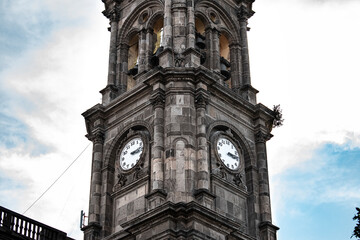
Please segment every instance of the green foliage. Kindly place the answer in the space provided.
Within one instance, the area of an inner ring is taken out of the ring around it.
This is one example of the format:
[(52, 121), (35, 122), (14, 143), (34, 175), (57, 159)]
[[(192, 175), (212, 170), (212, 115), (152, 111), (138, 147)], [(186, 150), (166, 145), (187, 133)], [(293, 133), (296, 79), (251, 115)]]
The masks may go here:
[(353, 234), (351, 237), (351, 238), (355, 236), (358, 239), (360, 239), (360, 208), (356, 208), (357, 212), (353, 218), (353, 220), (357, 221), (356, 225), (354, 229)]

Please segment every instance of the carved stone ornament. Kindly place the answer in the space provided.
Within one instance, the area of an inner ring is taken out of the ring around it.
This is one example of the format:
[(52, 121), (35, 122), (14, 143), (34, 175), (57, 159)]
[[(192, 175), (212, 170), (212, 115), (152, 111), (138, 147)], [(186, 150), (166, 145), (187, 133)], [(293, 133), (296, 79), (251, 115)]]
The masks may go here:
[(218, 167), (212, 171), (221, 178), (226, 180), (227, 178), (227, 174), (225, 168), (223, 167), (218, 163), (217, 162)]
[(140, 23), (138, 24), (145, 24), (148, 20), (150, 18), (151, 14), (149, 10), (150, 9), (145, 9), (139, 16), (138, 22)]
[(144, 170), (143, 164), (140, 165), (135, 168), (135, 171), (133, 177), (134, 180), (137, 180), (142, 177), (146, 175), (146, 172)]
[(115, 21), (118, 22), (120, 18), (120, 8), (119, 4), (117, 4), (113, 7), (115, 8), (113, 8), (105, 10), (102, 12), (104, 16), (108, 18), (111, 22)]
[(208, 95), (203, 92), (198, 92), (195, 97), (195, 101), (197, 109), (198, 108), (205, 108), (208, 103)]
[(119, 173), (118, 176), (118, 181), (117, 183), (119, 187), (123, 187), (126, 183), (127, 182), (127, 178), (125, 174), (123, 174)]
[(208, 17), (211, 21), (212, 22), (215, 24), (218, 24), (220, 21), (217, 13), (212, 9), (208, 10)]
[(237, 173), (234, 177), (234, 178), (233, 180), (236, 185), (245, 189), (246, 189), (246, 187), (242, 178), (243, 178), (243, 177), (241, 173)]
[(175, 67), (185, 67), (185, 57), (181, 54), (177, 54), (175, 57)]
[(100, 131), (97, 132), (93, 135), (91, 140), (92, 140), (94, 144), (103, 144), (104, 140), (104, 133)]
[(261, 131), (260, 131), (256, 133), (255, 136), (255, 142), (258, 143), (264, 143), (269, 140), (271, 139), (272, 135), (270, 134), (266, 134)]
[(155, 108), (159, 107), (164, 108), (165, 102), (165, 94), (163, 90), (158, 90), (154, 92), (151, 97), (150, 101), (154, 107)]
[(250, 10), (249, 12), (249, 9), (247, 7), (242, 5), (238, 10), (238, 14), (237, 14), (240, 21), (247, 21), (254, 13), (254, 11)]

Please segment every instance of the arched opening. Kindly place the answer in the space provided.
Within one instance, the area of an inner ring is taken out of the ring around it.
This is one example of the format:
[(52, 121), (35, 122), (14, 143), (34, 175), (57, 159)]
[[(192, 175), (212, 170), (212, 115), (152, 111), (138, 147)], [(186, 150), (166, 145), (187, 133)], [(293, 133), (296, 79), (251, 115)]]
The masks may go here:
[(203, 22), (200, 18), (196, 17), (195, 20), (195, 28), (196, 32), (202, 35), (206, 34), (205, 33), (205, 26)]
[(159, 57), (158, 57), (163, 50), (164, 49), (163, 34), (163, 18), (160, 18), (154, 23), (153, 28), (154, 33), (153, 36), (153, 55), (150, 60), (150, 62), (152, 66), (156, 66), (159, 65)]
[(231, 88), (231, 77), (230, 70), (231, 72), (230, 65), (230, 56), (229, 41), (227, 37), (222, 34), (221, 34), (219, 38), (219, 42), (220, 60), (220, 66), (221, 74), (225, 77), (224, 82), (224, 84), (230, 88)]
[(137, 34), (131, 38), (129, 42), (128, 57), (128, 73), (127, 86), (127, 90), (128, 90), (132, 89), (135, 85), (136, 83), (134, 79), (134, 77), (138, 72), (138, 68), (139, 42), (139, 38)]
[(195, 33), (196, 37), (195, 42), (196, 40), (195, 47), (201, 54), (200, 61), (201, 64), (204, 64), (206, 59), (206, 53), (205, 48), (206, 50), (205, 33), (205, 26), (203, 22), (200, 18), (196, 17), (195, 20)]

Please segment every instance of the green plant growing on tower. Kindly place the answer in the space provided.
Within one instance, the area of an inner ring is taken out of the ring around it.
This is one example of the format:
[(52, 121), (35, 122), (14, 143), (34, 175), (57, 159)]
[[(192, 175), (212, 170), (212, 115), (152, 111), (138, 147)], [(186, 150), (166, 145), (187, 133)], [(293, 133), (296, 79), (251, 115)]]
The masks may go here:
[(360, 238), (360, 208), (356, 207), (357, 212), (353, 218), (353, 220), (357, 221), (356, 226), (355, 225), (353, 233), (351, 237), (351, 238), (354, 237), (359, 240)]

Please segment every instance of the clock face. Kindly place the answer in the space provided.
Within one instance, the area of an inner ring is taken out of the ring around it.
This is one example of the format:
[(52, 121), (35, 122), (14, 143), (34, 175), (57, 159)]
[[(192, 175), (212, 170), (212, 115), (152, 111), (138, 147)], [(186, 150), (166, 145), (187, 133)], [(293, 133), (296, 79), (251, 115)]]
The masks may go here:
[(235, 170), (239, 168), (240, 164), (240, 157), (236, 147), (234, 145), (229, 139), (222, 137), (220, 137), (217, 141), (216, 148), (218, 155), (220, 159), (226, 167), (232, 170)]
[(121, 151), (120, 158), (120, 165), (123, 170), (128, 170), (134, 167), (139, 160), (141, 155), (143, 151), (143, 143), (142, 139), (138, 137), (139, 138), (134, 138), (127, 142), (126, 144)]

